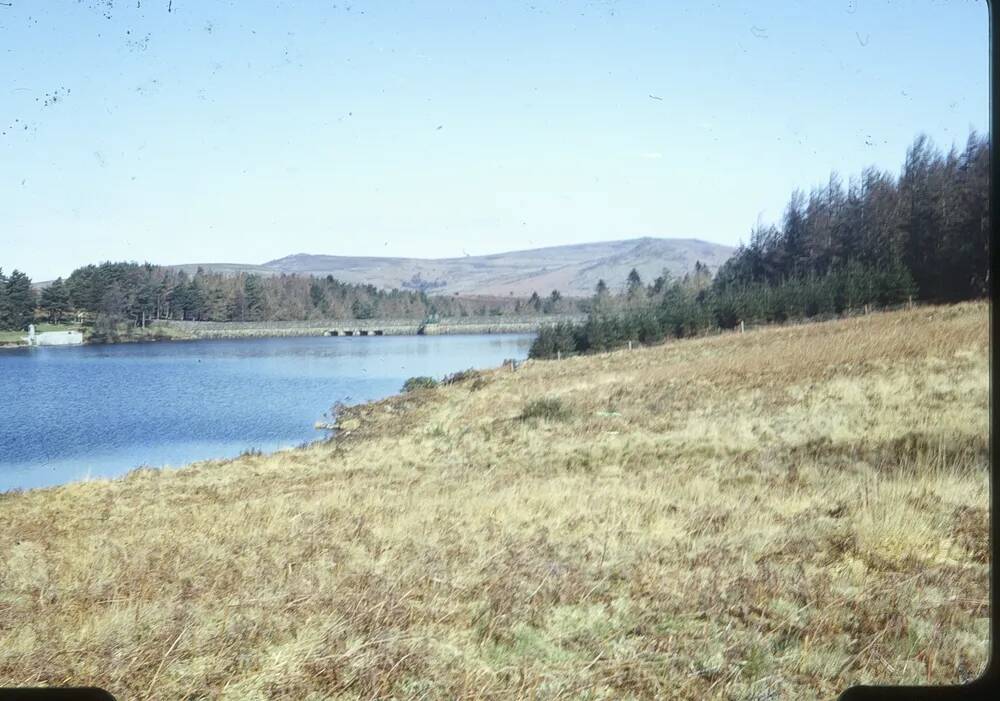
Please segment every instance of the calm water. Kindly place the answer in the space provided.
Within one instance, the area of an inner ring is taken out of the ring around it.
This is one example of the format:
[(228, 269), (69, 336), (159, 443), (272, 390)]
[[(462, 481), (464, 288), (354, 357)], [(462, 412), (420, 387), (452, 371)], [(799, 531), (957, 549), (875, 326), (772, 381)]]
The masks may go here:
[(90, 476), (118, 476), (137, 466), (182, 465), (198, 459), (234, 456), (247, 449), (277, 450), (326, 436), (313, 427), (337, 400), (350, 404), (380, 398), (399, 391), (406, 378), (419, 375), (438, 377), (465, 368), (498, 366), (505, 358), (525, 358), (532, 335), (444, 335), (383, 337), (312, 337), (20, 349), (0, 351), (0, 491), (57, 484)]

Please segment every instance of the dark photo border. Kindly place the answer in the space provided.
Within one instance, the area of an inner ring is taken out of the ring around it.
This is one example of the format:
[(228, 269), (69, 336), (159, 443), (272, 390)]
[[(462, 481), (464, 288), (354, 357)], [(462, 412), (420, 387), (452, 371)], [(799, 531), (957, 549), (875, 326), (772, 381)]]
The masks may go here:
[[(888, 686), (858, 685), (845, 690), (838, 698), (842, 701), (867, 701), (871, 699), (955, 700), (1000, 698), (999, 672), (995, 653), (998, 636), (997, 620), (994, 614), (998, 609), (997, 594), (998, 590), (996, 545), (999, 537), (996, 498), (999, 488), (996, 468), (997, 440), (997, 417), (992, 400), (996, 397), (1000, 378), (1000, 356), (997, 349), (996, 331), (1000, 326), (1000, 312), (993, 302), (996, 291), (995, 271), (1000, 270), (996, 232), (1000, 201), (997, 194), (997, 184), (1000, 180), (1000, 160), (993, 151), (996, 137), (1000, 132), (1000, 120), (995, 99), (997, 91), (998, 59), (1000, 48), (997, 13), (992, 0), (986, 0), (989, 26), (990, 72), (989, 82), (990, 136), (990, 242), (990, 264), (992, 273), (989, 280), (990, 360), (990, 518), (989, 533), (991, 558), (989, 596), (990, 615), (988, 660), (982, 675), (969, 683), (946, 686)], [(0, 688), (0, 701), (116, 701), (112, 693), (96, 687), (65, 687), (61, 688)], [(937, 48), (929, 45), (926, 50), (932, 53)]]

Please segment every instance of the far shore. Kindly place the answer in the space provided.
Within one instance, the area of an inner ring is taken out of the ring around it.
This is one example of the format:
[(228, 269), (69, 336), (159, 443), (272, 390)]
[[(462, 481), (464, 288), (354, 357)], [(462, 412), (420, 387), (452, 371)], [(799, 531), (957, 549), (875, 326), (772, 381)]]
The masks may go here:
[[(222, 339), (243, 339), (281, 337), (439, 335), (470, 334), (503, 334), (534, 333), (544, 326), (561, 322), (579, 322), (585, 319), (585, 314), (554, 314), (550, 315), (508, 317), (465, 317), (445, 318), (429, 323), (413, 319), (364, 319), (246, 322), (229, 322), (158, 320), (149, 323), (145, 329), (137, 329), (112, 339), (98, 341), (86, 339), (82, 345), (96, 345)], [(13, 349), (30, 347), (23, 343), (0, 343), (0, 349)]]

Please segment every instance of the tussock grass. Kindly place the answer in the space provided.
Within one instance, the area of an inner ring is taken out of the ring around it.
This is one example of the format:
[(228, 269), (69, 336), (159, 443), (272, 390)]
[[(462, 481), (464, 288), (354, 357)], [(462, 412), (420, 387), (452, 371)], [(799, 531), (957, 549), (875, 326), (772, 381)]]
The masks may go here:
[(563, 421), (568, 419), (571, 415), (571, 409), (567, 406), (558, 398), (550, 398), (546, 397), (529, 401), (524, 407), (519, 415), (519, 419), (524, 420), (537, 419), (553, 421)]
[[(584, 699), (831, 698), (851, 682), (951, 683), (979, 674), (987, 656), (988, 346), (986, 305), (964, 304), (676, 342), (653, 348), (525, 364), (518, 372), (486, 371), (474, 393), (464, 381), (349, 409), (356, 428), (329, 442), (271, 455), (255, 455), (0, 497), (0, 684), (95, 684), (128, 699), (580, 698)], [(511, 420), (547, 399), (569, 410), (560, 422)]]

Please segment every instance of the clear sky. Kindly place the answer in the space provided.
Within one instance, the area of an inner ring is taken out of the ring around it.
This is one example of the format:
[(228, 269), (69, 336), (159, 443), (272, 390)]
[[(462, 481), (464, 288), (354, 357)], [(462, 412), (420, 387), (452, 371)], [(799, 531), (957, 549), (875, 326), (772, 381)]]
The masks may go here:
[(792, 189), (822, 184), (832, 168), (847, 176), (870, 164), (897, 172), (911, 139), (922, 130), (944, 148), (988, 127), (988, 11), (985, 2), (852, 0), (821, 2), (514, 1), (504, 2), (201, 0), (4, 0), (0, 7), (0, 266), (46, 280), (99, 260), (258, 263), (297, 252), (350, 255), (451, 256), (637, 236), (692, 237), (734, 245), (758, 222), (778, 219)]

